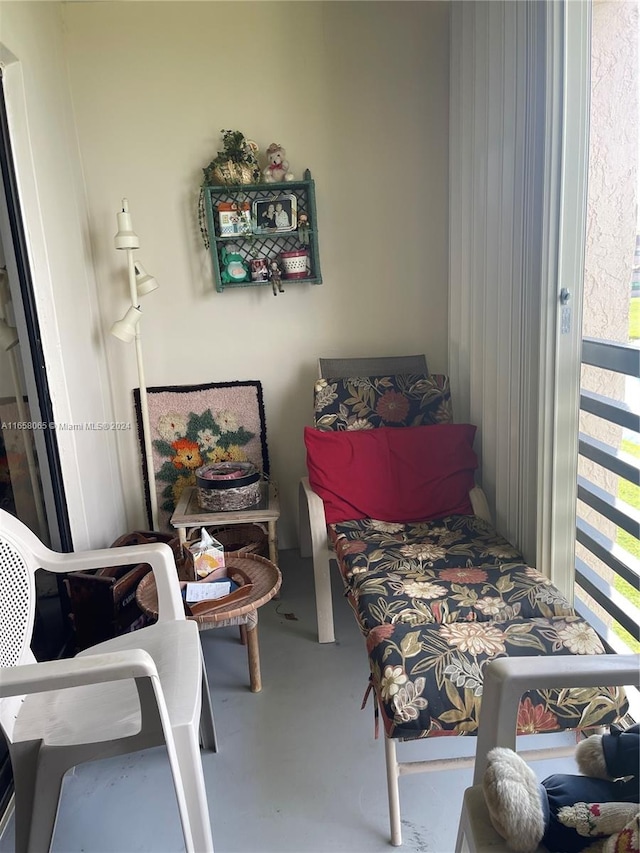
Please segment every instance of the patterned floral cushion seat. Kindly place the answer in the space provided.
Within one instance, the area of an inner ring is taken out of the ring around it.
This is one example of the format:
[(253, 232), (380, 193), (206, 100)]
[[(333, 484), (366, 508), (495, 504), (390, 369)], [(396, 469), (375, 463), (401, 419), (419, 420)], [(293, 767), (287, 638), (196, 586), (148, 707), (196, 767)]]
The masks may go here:
[[(508, 656), (559, 654), (596, 654), (605, 652), (598, 636), (545, 576), (522, 562), (503, 562), (505, 558), (521, 556), (485, 522), (475, 517), (454, 516), (434, 522), (399, 526), (368, 520), (333, 525), (330, 531), (349, 600), (367, 644), (373, 686), (388, 737), (400, 738), (476, 734), (485, 666), (488, 660)], [(584, 691), (531, 691), (522, 698), (517, 726), (522, 734), (610, 724), (626, 712), (626, 701), (622, 690), (596, 688)]]
[[(477, 733), (482, 692), (484, 667), (488, 661), (507, 656), (524, 656), (558, 654), (596, 654), (604, 651), (599, 639), (591, 627), (576, 614), (546, 618), (520, 618), (499, 622), (459, 622), (414, 626), (402, 623), (384, 623), (369, 630), (366, 635), (372, 680), (387, 736), (397, 738), (418, 738), (441, 735), (473, 735)], [(627, 707), (623, 692), (617, 688), (591, 688), (578, 690), (539, 690), (527, 692), (521, 700), (518, 717), (518, 733), (531, 733), (591, 727), (609, 724), (625, 713)]]
[(420, 570), (425, 567), (440, 569), (487, 565), (499, 565), (505, 562), (522, 562), (523, 556), (487, 522), (478, 517), (456, 515), (432, 521), (406, 524), (385, 522), (368, 519), (344, 522), (329, 526), (329, 534), (345, 581), (350, 585), (357, 576), (370, 573)]
[[(328, 531), (351, 605), (366, 641), (373, 687), (388, 737), (417, 738), (439, 735), (469, 735), (477, 732), (485, 664), (499, 657), (562, 654), (599, 654), (605, 651), (597, 635), (545, 576), (523, 563), (523, 556), (487, 522), (475, 516), (453, 515), (433, 521), (405, 524), (364, 519), (329, 525)], [(357, 430), (388, 426), (418, 426), (452, 422), (451, 398), (447, 376), (364, 377), (340, 380), (319, 380), (315, 386), (315, 428), (322, 430)], [(522, 733), (593, 727), (612, 723), (628, 710), (624, 692), (613, 687), (587, 690), (537, 690), (524, 695), (520, 705), (517, 729)]]
[(351, 589), (350, 600), (355, 609), (359, 623), (365, 632), (379, 625), (387, 623), (403, 623), (413, 625), (437, 623), (503, 621), (514, 618), (545, 618), (574, 615), (575, 611), (549, 580), (536, 570), (521, 563), (495, 566), (386, 572), (361, 576)]

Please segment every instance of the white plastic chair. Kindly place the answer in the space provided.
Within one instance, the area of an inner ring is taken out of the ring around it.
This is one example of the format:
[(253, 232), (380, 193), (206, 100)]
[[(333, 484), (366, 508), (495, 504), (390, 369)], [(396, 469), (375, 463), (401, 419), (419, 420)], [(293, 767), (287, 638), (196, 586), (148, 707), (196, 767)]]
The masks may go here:
[[(198, 724), (204, 747), (215, 749), (215, 731), (197, 624), (185, 619), (173, 555), (167, 544), (153, 544), (66, 554), (50, 551), (19, 520), (0, 510), (0, 724), (8, 741), (15, 782), (15, 834), (17, 851), (49, 851), (54, 832), (63, 777), (76, 764), (165, 744), (171, 766), (186, 849), (203, 853), (213, 850), (211, 831), (198, 739)], [(60, 572), (148, 562), (154, 572), (159, 602), (158, 623), (86, 649), (75, 658), (37, 663), (30, 647), (35, 611), (34, 572), (39, 568)]]
[(509, 848), (493, 828), (483, 795), (482, 782), (487, 765), (487, 754), (493, 747), (516, 748), (516, 728), (519, 700), (524, 692), (533, 689), (572, 688), (603, 686), (638, 686), (640, 682), (640, 655), (573, 655), (550, 657), (530, 657), (504, 658), (490, 662), (486, 667), (478, 733), (473, 786), (465, 791), (455, 851), (461, 853), (508, 853)]

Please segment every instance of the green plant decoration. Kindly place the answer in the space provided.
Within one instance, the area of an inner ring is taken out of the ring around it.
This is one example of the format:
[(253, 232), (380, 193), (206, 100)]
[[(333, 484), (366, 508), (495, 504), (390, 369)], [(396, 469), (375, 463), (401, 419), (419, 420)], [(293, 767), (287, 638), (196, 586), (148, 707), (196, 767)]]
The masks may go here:
[(246, 139), (242, 132), (235, 130), (226, 130), (221, 130), (223, 142), (223, 150), (218, 152), (216, 156), (203, 170), (204, 179), (200, 190), (198, 202), (198, 219), (200, 231), (205, 248), (210, 249), (210, 240), (207, 230), (203, 188), (209, 186), (242, 185), (246, 184), (259, 183), (261, 179), (261, 172), (257, 158), (258, 147), (256, 143)]
[(203, 169), (204, 177), (204, 185), (239, 185), (260, 182), (261, 173), (257, 158), (258, 147), (255, 142), (246, 139), (242, 132), (235, 130), (226, 130), (221, 130), (223, 141), (223, 150), (218, 152), (216, 156), (207, 167)]

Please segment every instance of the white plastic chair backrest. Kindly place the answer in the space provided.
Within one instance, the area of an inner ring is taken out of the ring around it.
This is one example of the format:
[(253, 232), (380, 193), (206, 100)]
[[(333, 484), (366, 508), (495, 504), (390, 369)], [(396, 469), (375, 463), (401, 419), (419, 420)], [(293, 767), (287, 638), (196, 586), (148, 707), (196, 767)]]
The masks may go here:
[(527, 691), (534, 689), (556, 689), (607, 686), (627, 687), (640, 685), (640, 654), (604, 654), (600, 655), (564, 655), (503, 658), (489, 662), (484, 669), (484, 681), (475, 758), (473, 788), (466, 790), (455, 853), (479, 853), (486, 850), (507, 851), (506, 843), (496, 837), (481, 790), (487, 766), (487, 753), (497, 746), (516, 751), (517, 719), (521, 696)]
[(428, 374), (426, 357), (422, 354), (418, 355), (369, 357), (365, 358), (318, 358), (319, 378), (332, 379), (345, 379), (349, 377), (423, 374)]
[(519, 657), (496, 659), (487, 664), (484, 671), (484, 681), (476, 750), (474, 773), (474, 785), (481, 785), (487, 765), (487, 755), (491, 749), (498, 746), (516, 750), (517, 717), (520, 699), (525, 692), (532, 689), (558, 689), (592, 687), (606, 685), (610, 687), (640, 686), (640, 654), (626, 654), (578, 655), (568, 655)]
[[(7, 667), (37, 662), (30, 648), (34, 626), (36, 597), (34, 572), (40, 567), (37, 554), (47, 550), (28, 528), (17, 519), (5, 511), (0, 511), (0, 666)], [(10, 740), (15, 719), (23, 696), (0, 699), (0, 725)]]
[(28, 546), (28, 539), (21, 537), (24, 531), (31, 533), (22, 523), (4, 511), (0, 511), (0, 666), (11, 666), (35, 661), (30, 649), (35, 615), (35, 587), (34, 572), (39, 566), (35, 564), (33, 552)]

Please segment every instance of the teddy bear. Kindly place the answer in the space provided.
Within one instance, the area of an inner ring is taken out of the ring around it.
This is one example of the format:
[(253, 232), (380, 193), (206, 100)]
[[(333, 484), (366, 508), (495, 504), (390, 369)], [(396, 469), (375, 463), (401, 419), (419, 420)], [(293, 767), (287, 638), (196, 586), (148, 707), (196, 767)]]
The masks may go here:
[(294, 180), (294, 175), (289, 172), (289, 164), (286, 158), (286, 151), (278, 143), (272, 143), (266, 150), (268, 164), (263, 171), (263, 175), (266, 183), (271, 183)]
[(636, 724), (625, 730), (614, 724), (608, 734), (590, 736), (578, 744), (575, 756), (581, 775), (555, 774), (539, 782), (531, 769), (521, 757), (511, 750), (498, 747), (487, 754), (488, 765), (483, 780), (483, 790), (492, 825), (514, 853), (533, 853), (541, 844), (552, 853), (578, 853), (584, 849), (594, 853), (630, 853), (639, 849), (640, 807), (640, 725)]

